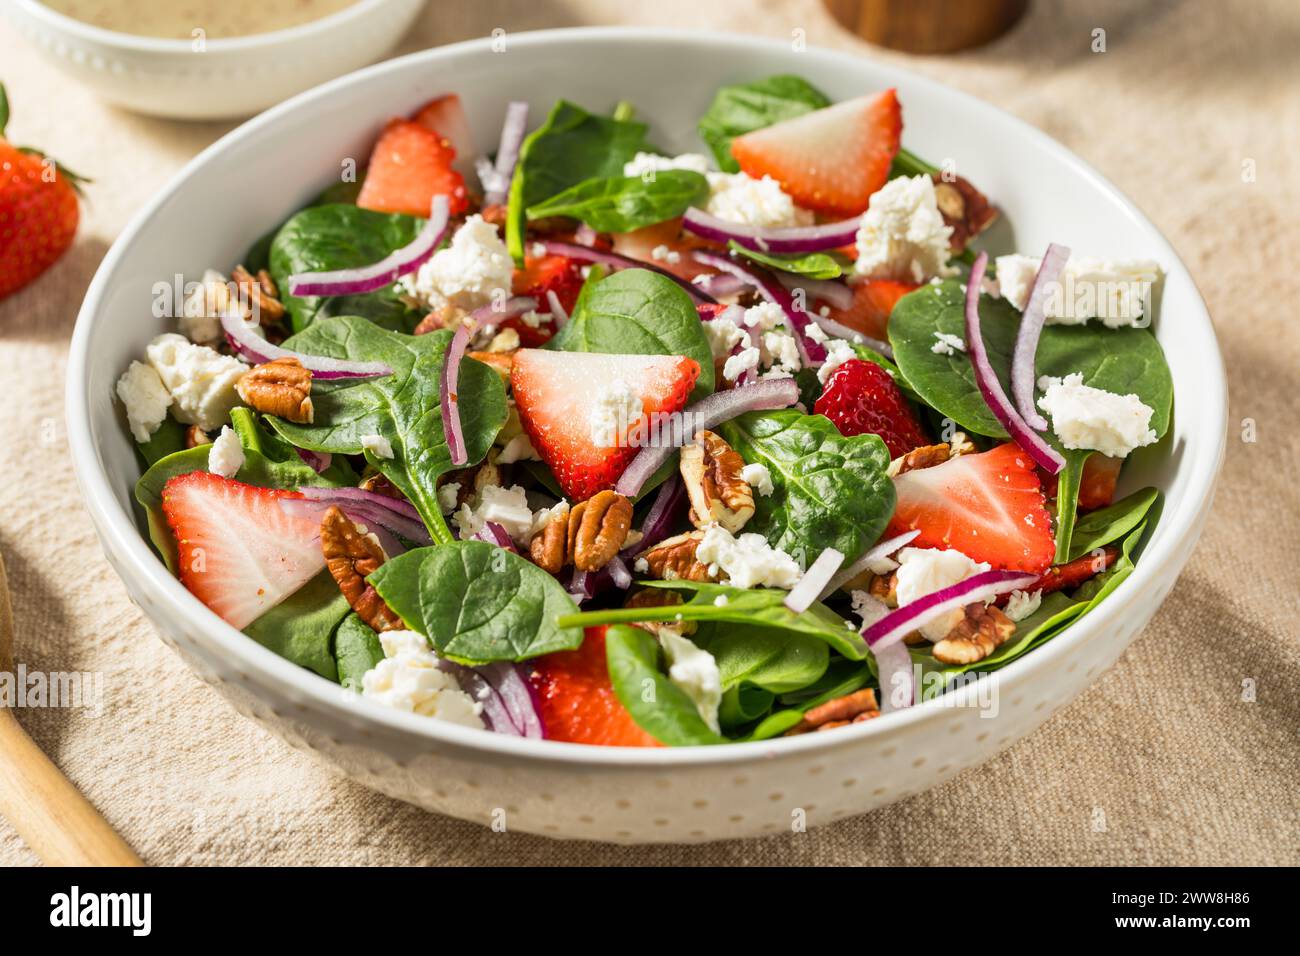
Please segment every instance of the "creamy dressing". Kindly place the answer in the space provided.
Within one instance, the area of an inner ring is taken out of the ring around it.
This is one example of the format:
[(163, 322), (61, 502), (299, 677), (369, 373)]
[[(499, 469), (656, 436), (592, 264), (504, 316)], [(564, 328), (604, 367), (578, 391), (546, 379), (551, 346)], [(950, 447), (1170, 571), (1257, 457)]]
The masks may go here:
[(191, 39), (200, 36), (210, 39), (243, 36), (288, 28), (327, 16), (354, 4), (358, 0), (43, 0), (46, 6), (65, 15), (103, 29), (143, 36), (177, 39)]

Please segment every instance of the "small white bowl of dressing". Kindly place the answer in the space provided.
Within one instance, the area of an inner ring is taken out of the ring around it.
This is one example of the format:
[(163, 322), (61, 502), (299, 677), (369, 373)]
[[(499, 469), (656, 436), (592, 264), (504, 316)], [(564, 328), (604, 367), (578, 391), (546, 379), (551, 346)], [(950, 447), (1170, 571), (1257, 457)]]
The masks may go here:
[(0, 7), (19, 30), (59, 68), (112, 103), (146, 114), (185, 119), (210, 119), (248, 116), (306, 89), (377, 60), (397, 43), (419, 14), (425, 0), (9, 0)]

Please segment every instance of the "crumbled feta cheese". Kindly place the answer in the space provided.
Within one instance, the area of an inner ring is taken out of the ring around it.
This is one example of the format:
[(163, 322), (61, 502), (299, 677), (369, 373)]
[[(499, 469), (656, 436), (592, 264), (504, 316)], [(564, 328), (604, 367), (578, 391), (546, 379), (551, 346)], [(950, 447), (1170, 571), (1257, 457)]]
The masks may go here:
[(763, 333), (761, 340), (764, 365), (775, 367), (791, 373), (799, 371), (802, 366), (798, 345), (793, 335), (780, 331)]
[(245, 320), (250, 318), (250, 310), (234, 295), (226, 276), (215, 270), (207, 269), (199, 283), (194, 284), (185, 297), (178, 321), (179, 331), (195, 344), (212, 345), (222, 339), (221, 316), (228, 313)]
[(454, 519), (463, 539), (480, 532), (486, 522), (491, 521), (501, 525), (516, 543), (526, 543), (533, 531), (534, 515), (528, 503), (525, 489), (517, 485), (507, 488), (495, 485), (486, 485), (477, 496), (478, 504), (472, 508), (469, 503), (463, 504)]
[(803, 331), (804, 336), (810, 340), (822, 344), (826, 344), (830, 338), (825, 331), (814, 322), (808, 324)]
[(682, 154), (675, 157), (670, 157), (644, 152), (638, 152), (633, 159), (624, 165), (623, 173), (624, 177), (644, 177), (655, 172), (680, 169), (697, 172), (703, 175), (709, 172), (709, 160), (701, 154), (691, 153)]
[(1114, 458), (1124, 458), (1136, 448), (1154, 443), (1157, 436), (1149, 426), (1153, 409), (1143, 403), (1136, 394), (1121, 395), (1082, 384), (1082, 373), (1073, 373), (1061, 379), (1048, 376), (1039, 377), (1038, 386), (1045, 394), (1038, 400), (1038, 406), (1051, 416), (1053, 429), (1066, 449), (1092, 449)]
[(832, 373), (844, 363), (857, 357), (856, 352), (850, 343), (842, 339), (832, 339), (827, 344), (827, 357), (817, 371), (818, 381), (824, 385)]
[[(562, 499), (552, 507), (539, 509), (534, 515), (528, 537), (529, 539), (544, 529), (552, 520), (566, 516), (570, 510), (570, 506), (566, 499)], [(630, 531), (626, 546), (632, 545)]]
[(633, 568), (636, 573), (640, 574), (644, 574), (649, 572), (648, 560), (644, 558), (637, 558), (634, 562)]
[(529, 328), (536, 329), (545, 323), (551, 323), (554, 317), (549, 313), (539, 313), (534, 310), (529, 310), (519, 315), (520, 322)]
[(769, 496), (775, 491), (769, 469), (764, 464), (756, 462), (746, 464), (742, 470), (742, 478), (750, 485), (752, 490), (761, 496)]
[(1041, 604), (1043, 593), (1041, 589), (1031, 592), (1013, 590), (1008, 599), (1004, 612), (1008, 618), (1014, 622), (1020, 622), (1037, 611)]
[[(956, 584), (976, 574), (990, 570), (990, 564), (975, 561), (958, 550), (925, 549), (908, 547), (899, 551), (895, 590), (899, 607), (903, 607), (925, 596)], [(963, 615), (962, 609), (956, 609), (919, 628), (922, 635), (932, 642), (942, 640)]]
[(669, 664), (668, 674), (670, 681), (691, 699), (704, 722), (716, 733), (720, 732), (718, 714), (722, 694), (720, 670), (713, 655), (697, 646), (694, 642), (669, 628), (661, 628), (657, 632)]
[(175, 402), (173, 412), (178, 421), (196, 425), (206, 431), (214, 431), (228, 421), (229, 411), (240, 402), (235, 386), (250, 367), (232, 357), (224, 355), (208, 347), (192, 343), (182, 335), (170, 333), (156, 337), (146, 349), (147, 358)]
[(745, 310), (742, 319), (744, 325), (761, 333), (785, 327), (787, 322), (785, 313), (780, 306), (768, 301), (763, 301)]
[(728, 357), (723, 367), (723, 377), (728, 381), (737, 381), (744, 373), (757, 369), (759, 365), (761, 356), (759, 348), (749, 347), (734, 355)]
[(245, 462), (245, 454), (238, 436), (230, 426), (223, 425), (220, 433), (210, 446), (208, 457), (208, 471), (226, 478), (234, 478)]
[(709, 566), (710, 574), (721, 577), (735, 587), (748, 588), (763, 586), (790, 589), (796, 585), (803, 574), (799, 566), (789, 554), (770, 546), (761, 534), (747, 533), (735, 536), (716, 523), (707, 527), (696, 551), (696, 559)]
[(530, 248), (530, 255), (534, 258), (541, 258), (545, 257), (547, 253), (545, 244), (540, 242), (534, 242)]
[(495, 334), (488, 344), (486, 351), (492, 353), (509, 353), (520, 349), (521, 342), (518, 331), (513, 328), (506, 328)]
[(437, 488), (437, 503), (442, 514), (447, 515), (456, 509), (461, 486), (460, 482), (447, 482)]
[(779, 182), (769, 176), (755, 179), (742, 172), (736, 174), (708, 173), (711, 194), (706, 206), (706, 212), (721, 219), (762, 228), (776, 228), (812, 225), (814, 214), (796, 206), (792, 198), (782, 190)]
[(937, 207), (933, 181), (927, 175), (894, 178), (871, 197), (856, 237), (858, 256), (855, 267), (858, 273), (874, 277), (907, 280), (919, 283), (932, 276), (948, 276), (956, 274), (956, 270), (948, 265), (950, 253), (948, 243), (953, 229), (946, 225)]
[(850, 594), (853, 613), (859, 616), (862, 621), (862, 628), (869, 627), (891, 612), (887, 605), (867, 591), (861, 590), (852, 590)]
[[(1059, 280), (1049, 288), (1044, 308), (1047, 324), (1081, 324), (1098, 317), (1109, 328), (1138, 325), (1145, 311), (1150, 291), (1161, 275), (1160, 265), (1150, 260), (1110, 260), (1072, 255), (1067, 261)], [(1019, 255), (1005, 255), (996, 258), (996, 273), (1000, 295), (1023, 312), (1042, 258)]]
[(396, 630), (379, 633), (379, 640), (387, 657), (362, 676), (362, 696), (395, 709), (437, 718), (472, 727), (485, 728), (481, 715), (482, 706), (461, 689), (455, 677), (439, 668), (439, 659), (423, 636), (411, 631)]
[(172, 398), (157, 371), (151, 366), (134, 360), (116, 383), (116, 393), (125, 408), (130, 429), (136, 442), (146, 443), (162, 424), (172, 403)]
[(651, 256), (655, 261), (667, 262), (670, 264), (678, 264), (681, 260), (681, 256), (679, 252), (671, 249), (665, 244), (660, 244), (652, 249)]
[(391, 443), (386, 437), (376, 434), (368, 434), (361, 437), (360, 442), (363, 450), (368, 451), (377, 458), (384, 459), (391, 459), (395, 456)]
[(966, 352), (966, 346), (964, 340), (956, 335), (935, 330), (936, 341), (931, 348), (932, 353), (952, 356), (957, 352)]
[(624, 380), (616, 380), (602, 386), (596, 395), (592, 416), (589, 422), (591, 443), (598, 448), (620, 447), (628, 431), (640, 421), (644, 407), (642, 396)]
[(714, 360), (729, 357), (734, 347), (743, 341), (747, 347), (752, 343), (749, 335), (724, 313), (710, 321), (701, 324), (709, 343)]
[(498, 235), (497, 227), (476, 214), (469, 217), (456, 232), (448, 246), (438, 251), (415, 272), (403, 277), (399, 283), (402, 290), (413, 297), (425, 307), (434, 310), (450, 305), (469, 311), (491, 304), (496, 296), (502, 303), (511, 293), (513, 262), (505, 244)]
[(527, 433), (520, 433), (509, 440), (497, 457), (497, 464), (507, 464), (525, 460), (538, 461), (542, 460), (535, 449)]

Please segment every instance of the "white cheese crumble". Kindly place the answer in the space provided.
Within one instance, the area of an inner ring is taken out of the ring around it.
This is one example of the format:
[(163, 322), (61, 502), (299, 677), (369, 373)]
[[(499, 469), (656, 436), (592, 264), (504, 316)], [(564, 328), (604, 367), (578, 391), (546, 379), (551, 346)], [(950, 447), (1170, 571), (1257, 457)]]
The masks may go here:
[(742, 172), (736, 174), (708, 173), (711, 194), (706, 206), (706, 212), (721, 219), (762, 228), (778, 228), (811, 225), (814, 218), (812, 212), (797, 207), (791, 197), (782, 190), (779, 182), (769, 176), (755, 179)]
[[(1067, 261), (1059, 280), (1049, 288), (1044, 310), (1047, 324), (1083, 324), (1093, 318), (1099, 318), (1109, 328), (1141, 325), (1150, 291), (1161, 275), (1160, 265), (1151, 260), (1112, 260), (1072, 255)], [(996, 258), (996, 273), (1000, 295), (1023, 312), (1042, 258), (1019, 255), (1005, 255)]]
[(742, 478), (750, 485), (752, 490), (761, 496), (769, 496), (774, 492), (774, 487), (770, 472), (766, 465), (756, 462), (746, 464), (742, 470)]
[(883, 602), (865, 590), (852, 590), (850, 594), (853, 613), (860, 617), (863, 628), (869, 627), (890, 613), (889, 607)]
[(214, 431), (227, 421), (230, 409), (240, 402), (235, 385), (250, 368), (237, 359), (224, 355), (206, 346), (196, 345), (180, 334), (168, 333), (156, 337), (146, 349), (146, 357), (175, 402), (173, 413), (180, 422), (196, 424), (205, 431)]
[(640, 421), (644, 408), (642, 396), (625, 381), (620, 379), (604, 384), (597, 393), (592, 414), (589, 423), (591, 443), (598, 448), (621, 447), (628, 431)]
[(666, 262), (670, 264), (678, 264), (681, 260), (681, 256), (679, 252), (671, 249), (665, 244), (660, 244), (652, 249), (651, 254), (652, 258), (656, 261)]
[(625, 163), (623, 173), (624, 177), (644, 177), (659, 171), (678, 170), (687, 170), (697, 172), (703, 175), (709, 173), (709, 160), (701, 154), (687, 153), (672, 157), (643, 152), (638, 152), (632, 160)]
[(535, 449), (527, 433), (521, 433), (508, 440), (496, 460), (498, 464), (507, 464), (526, 460), (541, 461), (540, 456)]
[(513, 266), (513, 261), (495, 226), (476, 214), (469, 217), (456, 232), (448, 246), (438, 251), (415, 272), (404, 277), (399, 282), (400, 288), (427, 308), (434, 310), (450, 305), (469, 311), (491, 304), (498, 297), (503, 303), (510, 294)]
[(720, 732), (718, 713), (722, 695), (720, 671), (713, 655), (670, 628), (661, 628), (657, 632), (669, 664), (668, 674), (670, 681), (691, 699), (704, 722), (716, 733)]
[(1041, 604), (1043, 593), (1041, 589), (1031, 592), (1013, 590), (1009, 596), (1004, 612), (1009, 619), (1014, 622), (1020, 622), (1037, 611)]
[(780, 306), (768, 301), (763, 301), (745, 310), (742, 319), (745, 326), (761, 333), (784, 328), (787, 321), (785, 313)]
[(857, 354), (850, 343), (842, 339), (832, 339), (827, 344), (827, 357), (817, 371), (818, 381), (824, 385), (833, 372), (846, 362), (856, 358)]
[(360, 443), (364, 451), (368, 451), (377, 458), (384, 459), (391, 459), (395, 456), (391, 443), (386, 437), (376, 434), (368, 434), (361, 437)]
[(701, 324), (715, 360), (729, 357), (734, 347), (743, 341), (748, 348), (752, 343), (749, 334), (738, 326), (734, 320), (725, 314)]
[(1082, 373), (1072, 373), (1061, 379), (1043, 375), (1038, 381), (1038, 387), (1045, 393), (1038, 401), (1038, 406), (1051, 416), (1053, 429), (1066, 449), (1093, 449), (1111, 457), (1123, 458), (1135, 449), (1156, 442), (1156, 433), (1149, 427), (1153, 409), (1143, 403), (1136, 394), (1121, 395), (1082, 384)]
[(223, 274), (213, 269), (207, 269), (201, 281), (193, 286), (185, 297), (178, 321), (179, 331), (196, 344), (213, 345), (222, 339), (221, 316), (228, 313), (247, 321), (250, 317), (250, 311), (232, 292), (229, 282)]
[[(927, 595), (959, 583), (976, 574), (990, 570), (990, 564), (975, 561), (958, 550), (924, 549), (907, 547), (899, 551), (895, 590), (899, 608), (903, 607)], [(922, 635), (932, 642), (942, 640), (963, 615), (962, 609), (956, 609), (922, 626), (919, 630)]]
[(172, 398), (157, 371), (151, 366), (134, 360), (116, 383), (116, 393), (125, 408), (130, 429), (136, 442), (146, 443), (162, 424), (172, 403)]
[(949, 266), (949, 239), (953, 229), (946, 225), (937, 207), (933, 181), (927, 175), (894, 178), (871, 197), (856, 237), (858, 256), (855, 267), (857, 272), (877, 278), (888, 278), (921, 282), (932, 276), (952, 276), (958, 271)]
[(936, 341), (931, 348), (932, 353), (952, 356), (957, 352), (966, 352), (966, 346), (964, 340), (956, 335), (935, 330)]
[(761, 534), (747, 533), (735, 536), (716, 523), (707, 527), (696, 551), (696, 559), (709, 566), (711, 576), (720, 577), (727, 583), (740, 588), (750, 588), (762, 586), (792, 589), (803, 575), (799, 565), (789, 554), (770, 546)]
[(454, 520), (463, 538), (468, 538), (479, 532), (488, 520), (501, 525), (516, 543), (526, 543), (532, 533), (534, 516), (528, 502), (525, 489), (517, 484), (508, 488), (495, 485), (487, 485), (478, 493), (476, 506), (472, 507), (468, 502), (462, 505)]
[(438, 668), (439, 658), (430, 648), (424, 637), (412, 631), (396, 630), (379, 633), (379, 639), (387, 657), (362, 676), (362, 695), (392, 708), (482, 729), (485, 725), (481, 717), (482, 706), (461, 689), (455, 676)]
[(437, 503), (442, 514), (449, 514), (456, 509), (461, 486), (460, 482), (448, 482), (437, 488)]
[(798, 372), (802, 366), (798, 345), (793, 335), (780, 331), (763, 333), (761, 340), (761, 350), (764, 365), (790, 373)]
[(761, 354), (759, 349), (755, 347), (744, 348), (741, 352), (727, 358), (723, 370), (723, 377), (728, 381), (737, 381), (745, 372), (756, 370), (760, 363)]
[(208, 457), (208, 471), (228, 479), (234, 478), (245, 462), (245, 454), (237, 433), (229, 425), (223, 425), (220, 433), (210, 446)]

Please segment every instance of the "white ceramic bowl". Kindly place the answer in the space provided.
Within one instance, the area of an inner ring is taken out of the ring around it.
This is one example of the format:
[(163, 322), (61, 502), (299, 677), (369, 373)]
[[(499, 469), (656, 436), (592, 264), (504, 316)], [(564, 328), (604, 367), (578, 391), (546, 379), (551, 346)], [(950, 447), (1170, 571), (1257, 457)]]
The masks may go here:
[[(858, 813), (917, 793), (987, 759), (1033, 730), (1107, 669), (1164, 600), (1197, 539), (1209, 510), (1227, 433), (1225, 378), (1210, 319), (1187, 271), (1158, 231), (1103, 178), (1045, 135), (985, 104), (924, 79), (856, 57), (739, 37), (601, 28), (510, 36), (507, 53), (494, 53), (486, 40), (460, 44), (381, 64), (302, 95), (244, 125), (198, 156), (130, 225), (108, 253), (90, 288), (77, 324), (68, 371), (67, 417), (75, 470), (108, 557), (163, 639), (240, 711), (368, 786), (438, 812), (528, 832), (626, 842), (712, 840), (787, 831), (802, 810), (811, 825)], [(651, 750), (595, 747), (506, 737), (382, 709), (280, 658), (219, 620), (170, 576), (139, 530), (130, 497), (140, 467), (112, 391), (117, 376), (165, 324), (150, 317), (150, 288), (157, 279), (233, 265), (250, 241), (281, 221), (332, 180), (340, 159), (366, 149), (384, 120), (450, 88), (463, 97), (480, 149), (495, 143), (507, 99), (528, 98), (534, 122), (562, 95), (599, 110), (628, 97), (653, 124), (654, 140), (669, 149), (698, 148), (693, 127), (718, 85), (778, 72), (801, 73), (836, 99), (895, 85), (905, 107), (907, 145), (925, 157), (959, 157), (961, 170), (1001, 205), (1021, 250), (1039, 250), (1052, 239), (1098, 255), (1155, 257), (1167, 271), (1157, 332), (1174, 375), (1175, 422), (1162, 444), (1139, 452), (1123, 477), (1129, 489), (1153, 482), (1166, 493), (1163, 515), (1134, 573), (1093, 613), (1061, 636), (992, 675), (999, 696), (996, 716), (976, 707), (973, 687), (895, 715), (828, 733), (723, 747)]]
[(362, 0), (332, 15), (291, 28), (243, 37), (206, 40), (202, 51), (196, 51), (191, 41), (137, 36), (102, 29), (55, 12), (37, 0), (8, 0), (2, 5), (17, 28), (35, 44), (57, 68), (93, 89), (107, 101), (144, 113), (182, 119), (206, 119), (246, 117), (324, 81), (373, 62), (389, 50), (409, 28), (424, 5), (424, 0)]

